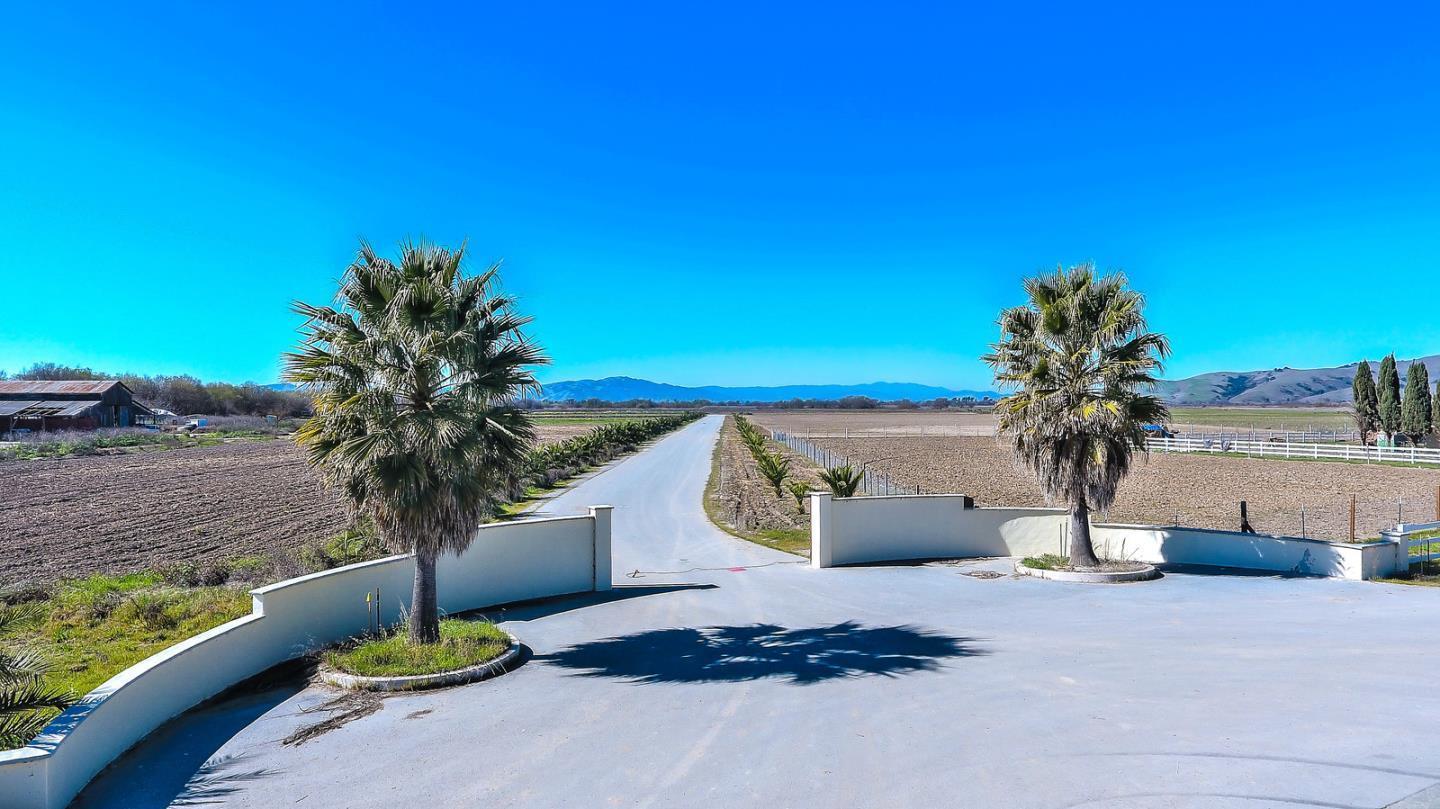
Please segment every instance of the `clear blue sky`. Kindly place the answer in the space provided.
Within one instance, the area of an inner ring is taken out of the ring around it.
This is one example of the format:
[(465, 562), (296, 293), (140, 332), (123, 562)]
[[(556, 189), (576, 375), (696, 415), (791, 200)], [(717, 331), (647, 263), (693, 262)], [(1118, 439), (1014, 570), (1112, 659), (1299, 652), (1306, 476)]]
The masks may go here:
[(1151, 323), (1173, 338), (1172, 377), (1219, 369), (1330, 365), (1396, 350), (1402, 357), (1440, 352), (1440, 79), (1435, 12), (1415, 7), (1130, 6), (959, 11), (958, 5), (721, 4), (431, 5), (26, 3), (8, 7), (0, 37), (0, 369), (46, 359), (118, 370), (271, 381), (298, 325), (286, 303), (327, 300), (360, 235), (385, 248), (407, 235), (469, 245), (477, 262), (504, 257), (506, 288), (520, 295), (555, 363), (545, 380), (624, 374), (683, 384), (773, 384), (892, 380), (983, 388), (990, 378), (978, 360), (1026, 272), (1085, 259), (1124, 269), (1150, 300)]

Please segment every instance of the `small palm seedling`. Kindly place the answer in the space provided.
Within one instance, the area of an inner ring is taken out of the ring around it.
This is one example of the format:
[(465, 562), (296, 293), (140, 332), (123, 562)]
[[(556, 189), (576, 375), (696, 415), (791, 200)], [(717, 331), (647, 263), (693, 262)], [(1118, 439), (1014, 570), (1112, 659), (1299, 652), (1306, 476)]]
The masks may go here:
[(786, 485), (786, 487), (795, 500), (798, 512), (804, 515), (804, 501), (809, 492), (810, 488), (808, 484), (803, 481), (797, 480), (791, 480)]
[[(48, 670), (48, 664), (35, 650), (22, 647), (0, 648), (0, 750), (24, 746), (44, 727), (54, 710), (63, 710), (73, 702), (69, 695), (47, 686), (43, 679)], [(44, 608), (37, 604), (19, 605), (0, 605), (0, 640), (12, 637), (24, 628), (41, 622)]]
[(848, 464), (824, 470), (819, 473), (819, 478), (829, 489), (835, 497), (853, 497), (863, 480), (864, 473), (863, 469), (857, 469)]
[(790, 471), (790, 461), (776, 453), (762, 452), (756, 456), (757, 467), (760, 473), (774, 489), (776, 497), (780, 497), (782, 493), (782, 486)]

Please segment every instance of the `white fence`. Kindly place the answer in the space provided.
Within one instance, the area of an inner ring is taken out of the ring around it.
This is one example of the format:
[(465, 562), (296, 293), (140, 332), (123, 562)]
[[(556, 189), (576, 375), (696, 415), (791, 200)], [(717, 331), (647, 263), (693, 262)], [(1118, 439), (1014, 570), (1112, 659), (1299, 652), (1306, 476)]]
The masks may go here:
[[(273, 666), (365, 631), (370, 618), (365, 595), (379, 588), (384, 622), (396, 622), (409, 605), (414, 558), (404, 555), (347, 566), (273, 584), (253, 591), (253, 613), (185, 640), (117, 674), (57, 717), (29, 746), (0, 752), (0, 806), (4, 809), (61, 809), (102, 769), (166, 721), (234, 685)], [(437, 563), (437, 594), (441, 609), (452, 614), (509, 602), (611, 588), (611, 507), (595, 506), (589, 515), (499, 523), (482, 527), (468, 550), (459, 556), (445, 555)]]
[(1254, 457), (1406, 463), (1440, 465), (1440, 449), (1409, 447), (1386, 447), (1333, 444), (1207, 439), (1185, 437), (1165, 438), (1148, 438), (1148, 450), (1156, 452), (1237, 454)]

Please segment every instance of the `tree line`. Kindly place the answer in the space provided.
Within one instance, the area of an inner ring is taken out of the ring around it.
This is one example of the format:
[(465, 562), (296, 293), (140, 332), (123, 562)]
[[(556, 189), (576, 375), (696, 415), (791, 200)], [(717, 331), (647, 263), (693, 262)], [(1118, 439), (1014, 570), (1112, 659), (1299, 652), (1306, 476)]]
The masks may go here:
[(190, 375), (161, 375), (113, 374), (98, 372), (88, 367), (68, 366), (51, 362), (37, 362), (12, 376), (0, 372), (0, 379), (48, 381), (73, 380), (118, 380), (131, 390), (137, 400), (148, 406), (162, 408), (178, 414), (235, 415), (298, 417), (307, 416), (312, 412), (310, 396), (303, 392), (275, 390), (253, 382), (238, 384), (222, 382), (204, 382)]
[(1404, 435), (1414, 445), (1420, 444), (1427, 436), (1440, 430), (1440, 391), (1432, 391), (1427, 368), (1423, 362), (1413, 361), (1408, 367), (1403, 395), (1395, 357), (1391, 353), (1381, 361), (1378, 382), (1372, 374), (1368, 361), (1362, 361), (1357, 367), (1352, 384), (1354, 421), (1363, 443), (1368, 444), (1370, 435), (1383, 433), (1392, 444), (1397, 435)]

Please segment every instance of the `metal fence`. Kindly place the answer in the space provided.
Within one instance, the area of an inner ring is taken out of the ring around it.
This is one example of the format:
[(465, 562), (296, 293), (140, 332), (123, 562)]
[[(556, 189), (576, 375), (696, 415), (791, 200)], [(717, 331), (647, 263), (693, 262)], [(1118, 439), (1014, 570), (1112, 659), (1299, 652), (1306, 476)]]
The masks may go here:
[(786, 446), (827, 469), (848, 465), (854, 467), (859, 466), (863, 471), (860, 491), (868, 495), (888, 495), (921, 494), (920, 485), (903, 486), (892, 480), (883, 472), (869, 470), (867, 462), (837, 453), (815, 445), (801, 438), (776, 430), (770, 430), (771, 439)]
[(1148, 438), (1148, 450), (1159, 452), (1234, 454), (1252, 457), (1269, 457), (1293, 459), (1315, 459), (1440, 465), (1440, 449), (1413, 447), (1389, 447), (1272, 441), (1232, 440), (1189, 437), (1161, 438)]
[(1440, 521), (1415, 524), (1400, 524), (1393, 530), (1382, 532), (1382, 538), (1404, 542), (1407, 549), (1410, 564), (1427, 564), (1440, 558), (1440, 537), (1433, 536), (1440, 527)]

